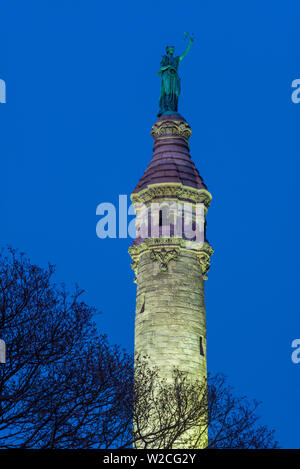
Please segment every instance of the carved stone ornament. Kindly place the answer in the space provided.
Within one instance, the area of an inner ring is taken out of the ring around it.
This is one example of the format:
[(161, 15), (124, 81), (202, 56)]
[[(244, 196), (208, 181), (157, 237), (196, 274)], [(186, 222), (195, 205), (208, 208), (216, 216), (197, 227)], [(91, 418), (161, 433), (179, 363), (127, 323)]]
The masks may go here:
[(167, 271), (168, 269), (168, 265), (171, 260), (176, 260), (180, 251), (180, 249), (179, 248), (157, 247), (156, 248), (152, 248), (150, 251), (150, 256), (153, 261), (158, 261), (159, 263), (160, 271)]
[(156, 123), (152, 126), (151, 135), (154, 139), (169, 136), (175, 136), (181, 137), (187, 140), (191, 137), (192, 131), (190, 125), (186, 122), (178, 120), (166, 120), (164, 121), (160, 121)]
[(145, 189), (137, 193), (133, 193), (131, 196), (132, 204), (147, 203), (156, 199), (168, 198), (172, 198), (184, 201), (188, 201), (194, 203), (203, 203), (207, 209), (210, 204), (212, 197), (208, 191), (204, 189), (194, 189), (183, 185), (179, 183), (175, 183), (171, 184), (162, 183), (160, 184), (154, 184), (149, 186)]
[[(184, 242), (184, 240), (180, 238), (148, 238), (140, 244), (130, 246), (128, 251), (132, 259), (132, 262), (131, 266), (135, 273), (134, 283), (137, 283), (137, 278), (139, 266), (140, 256), (147, 252), (154, 252), (153, 256), (157, 258), (154, 260), (159, 260), (158, 254), (156, 257), (156, 253), (163, 249), (165, 253), (166, 252), (172, 252), (176, 252), (177, 256), (180, 251), (180, 249)], [(163, 261), (163, 264), (168, 264), (170, 259), (166, 262)], [(163, 254), (162, 258), (168, 256)]]
[(200, 264), (203, 277), (204, 280), (207, 280), (207, 274), (210, 268), (210, 258), (214, 251), (213, 250), (209, 243), (205, 242), (202, 249), (198, 252), (197, 257), (197, 259)]
[(205, 281), (207, 278), (207, 273), (210, 267), (210, 258), (214, 251), (208, 242), (204, 242), (200, 249), (193, 249), (189, 247), (191, 242), (188, 242), (181, 238), (148, 238), (138, 245), (133, 245), (129, 247), (129, 253), (132, 259), (132, 264), (131, 264), (136, 276), (134, 280), (136, 283), (136, 278), (138, 274), (140, 258), (144, 253), (150, 253), (151, 260), (159, 262), (160, 270), (163, 271), (167, 271), (170, 260), (177, 260), (178, 257), (181, 250), (192, 253), (195, 255), (201, 267), (203, 278)]
[(132, 261), (131, 266), (135, 273), (134, 282), (135, 283), (137, 283), (138, 265), (139, 265), (139, 255), (136, 255), (129, 251), (130, 255), (131, 255)]

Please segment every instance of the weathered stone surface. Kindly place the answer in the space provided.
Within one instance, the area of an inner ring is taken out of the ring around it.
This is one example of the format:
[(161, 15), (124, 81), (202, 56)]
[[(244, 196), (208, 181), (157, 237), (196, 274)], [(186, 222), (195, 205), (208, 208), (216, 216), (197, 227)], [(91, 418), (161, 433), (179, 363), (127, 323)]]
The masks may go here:
[[(179, 254), (178, 259), (172, 263), (172, 269), (156, 274), (153, 269), (153, 261), (148, 253), (141, 255), (139, 271), (137, 277), (137, 298), (144, 294), (145, 302), (143, 313), (136, 312), (135, 333), (135, 352), (149, 355), (154, 365), (158, 366), (163, 376), (171, 375), (174, 366), (193, 375), (198, 379), (206, 376), (206, 329), (204, 295), (204, 284), (200, 265), (197, 261), (196, 255)], [(200, 355), (200, 337), (202, 337), (204, 356)]]

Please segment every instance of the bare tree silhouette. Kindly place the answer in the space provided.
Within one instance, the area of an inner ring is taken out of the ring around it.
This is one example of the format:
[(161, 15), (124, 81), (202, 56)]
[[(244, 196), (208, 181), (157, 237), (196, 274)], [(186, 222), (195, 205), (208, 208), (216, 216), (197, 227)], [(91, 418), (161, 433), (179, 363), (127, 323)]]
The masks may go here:
[(82, 291), (77, 288), (70, 294), (64, 286), (58, 286), (53, 283), (54, 266), (50, 265), (45, 269), (33, 265), (26, 256), (12, 249), (3, 249), (0, 254), (0, 338), (6, 342), (6, 363), (0, 363), (0, 448), (126, 448), (133, 447), (172, 449), (179, 440), (188, 447), (198, 447), (201, 439), (209, 429), (208, 448), (265, 448), (278, 447), (272, 433), (267, 427), (259, 425), (256, 411), (258, 403), (235, 397), (223, 376), (219, 375), (209, 379), (208, 383), (190, 382), (187, 377), (175, 369), (172, 383), (160, 379), (158, 370), (150, 367), (146, 359), (136, 357), (134, 373), (132, 357), (118, 347), (110, 345), (106, 336), (98, 333), (93, 319), (97, 311), (82, 301)]

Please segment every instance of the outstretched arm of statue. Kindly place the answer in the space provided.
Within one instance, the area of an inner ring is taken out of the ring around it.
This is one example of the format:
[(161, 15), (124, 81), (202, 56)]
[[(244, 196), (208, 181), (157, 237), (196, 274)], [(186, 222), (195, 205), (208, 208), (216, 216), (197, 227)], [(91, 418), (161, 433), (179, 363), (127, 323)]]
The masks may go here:
[(182, 61), (182, 60), (188, 53), (191, 47), (192, 42), (194, 42), (194, 39), (191, 35), (189, 38), (189, 42), (187, 47), (183, 54), (180, 57), (180, 61)]

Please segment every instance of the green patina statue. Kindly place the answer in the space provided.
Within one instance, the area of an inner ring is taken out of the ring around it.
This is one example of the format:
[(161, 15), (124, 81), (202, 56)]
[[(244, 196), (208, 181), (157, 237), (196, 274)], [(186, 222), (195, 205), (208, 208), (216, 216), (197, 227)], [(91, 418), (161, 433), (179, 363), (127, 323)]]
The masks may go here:
[(160, 65), (160, 69), (157, 75), (161, 76), (161, 87), (159, 103), (159, 111), (158, 116), (173, 114), (177, 114), (178, 104), (178, 100), (180, 92), (180, 79), (178, 75), (178, 67), (181, 61), (188, 53), (194, 40), (193, 35), (185, 34), (185, 40), (189, 40), (188, 46), (182, 55), (175, 57), (173, 56), (175, 48), (172, 46), (166, 46), (166, 55), (163, 56)]

